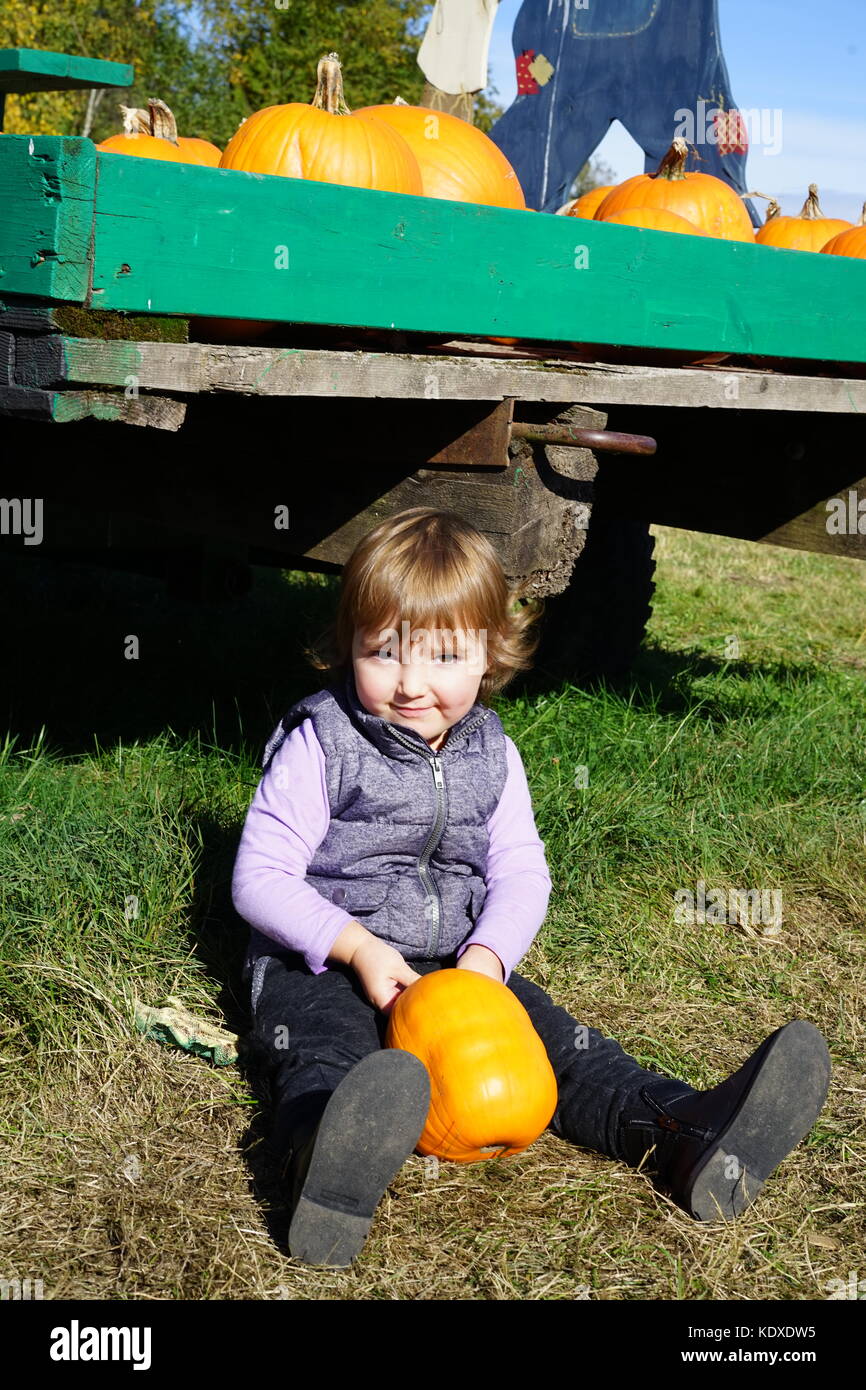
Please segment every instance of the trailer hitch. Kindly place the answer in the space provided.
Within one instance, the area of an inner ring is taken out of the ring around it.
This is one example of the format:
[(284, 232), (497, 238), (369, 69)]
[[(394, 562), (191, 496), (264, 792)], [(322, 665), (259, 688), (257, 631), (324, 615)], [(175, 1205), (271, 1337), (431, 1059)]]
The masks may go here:
[(531, 442), (544, 444), (583, 447), (599, 452), (648, 456), (656, 453), (657, 442), (651, 437), (604, 430), (595, 430), (555, 424), (549, 425), (520, 422), (512, 422), (511, 435)]

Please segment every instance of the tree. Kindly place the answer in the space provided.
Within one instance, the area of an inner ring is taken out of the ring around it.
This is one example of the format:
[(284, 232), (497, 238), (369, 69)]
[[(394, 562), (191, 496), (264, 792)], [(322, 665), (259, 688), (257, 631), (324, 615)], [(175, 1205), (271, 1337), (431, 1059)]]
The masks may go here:
[(48, 92), (7, 98), (5, 128), (8, 133), (63, 134), (88, 134), (97, 141), (118, 129), (117, 104), (140, 105), (146, 101), (149, 85), (161, 71), (170, 79), (188, 57), (189, 47), (180, 30), (180, 19), (185, 3), (162, 3), (158, 0), (147, 8), (136, 0), (66, 0), (62, 6), (47, 0), (4, 0), (0, 13), (0, 47), (44, 49), (132, 64), (137, 78), (132, 88)]
[[(43, 93), (7, 99), (6, 130), (10, 133), (88, 134), (97, 143), (120, 129), (119, 104), (143, 108), (150, 96), (162, 98), (172, 108), (182, 134), (197, 135), (223, 147), (246, 117), (265, 106), (310, 101), (315, 90), (317, 62), (324, 52), (337, 51), (343, 65), (346, 99), (351, 110), (401, 97), (411, 104), (420, 102), (426, 79), (417, 64), (417, 52), (433, 8), (429, 0), (303, 0), (75, 0), (1, 0), (0, 46), (41, 48), (133, 64), (136, 78), (130, 89)], [(503, 112), (492, 84), (475, 98), (474, 123), (485, 132)]]

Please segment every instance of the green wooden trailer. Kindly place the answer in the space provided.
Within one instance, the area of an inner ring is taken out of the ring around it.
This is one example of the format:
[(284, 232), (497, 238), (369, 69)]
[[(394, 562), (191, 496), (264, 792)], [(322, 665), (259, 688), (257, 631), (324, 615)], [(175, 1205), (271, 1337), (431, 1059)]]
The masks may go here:
[[(0, 544), (91, 557), (167, 574), (173, 585), (211, 597), (244, 589), (250, 563), (338, 571), (360, 536), (380, 517), (415, 504), (441, 505), (464, 515), (492, 538), (508, 575), (548, 601), (544, 653), (559, 670), (625, 669), (644, 631), (652, 592), (652, 523), (866, 559), (866, 267), (862, 262), (539, 214), (102, 153), (88, 139), (0, 134)], [(25, 532), (41, 498), (40, 535)]]

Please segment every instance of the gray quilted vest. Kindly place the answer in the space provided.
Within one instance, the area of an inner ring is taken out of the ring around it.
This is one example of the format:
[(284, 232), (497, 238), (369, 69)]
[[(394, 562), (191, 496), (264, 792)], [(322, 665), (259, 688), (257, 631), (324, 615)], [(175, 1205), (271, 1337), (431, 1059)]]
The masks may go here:
[[(443, 746), (435, 753), (419, 733), (371, 714), (360, 704), (351, 667), (344, 680), (299, 701), (289, 710), (265, 746), (263, 769), (291, 731), (309, 716), (325, 755), (331, 826), (308, 866), (306, 880), (321, 896), (350, 913), (367, 930), (397, 948), (406, 959), (445, 958), (456, 950), (473, 928), (486, 896), (485, 874), (489, 840), (486, 823), (502, 796), (507, 774), (505, 734), (497, 713), (478, 702), (450, 729)], [(281, 953), (275, 942), (252, 927), (247, 972), (257, 958)]]

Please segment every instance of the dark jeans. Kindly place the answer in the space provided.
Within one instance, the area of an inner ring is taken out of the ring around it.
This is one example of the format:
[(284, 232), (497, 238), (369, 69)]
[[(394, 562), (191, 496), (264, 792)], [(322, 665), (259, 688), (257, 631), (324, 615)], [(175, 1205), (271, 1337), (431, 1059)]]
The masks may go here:
[[(388, 1017), (369, 1003), (352, 969), (334, 963), (320, 976), (311, 972), (300, 955), (286, 953), (260, 962), (252, 981), (252, 1047), (270, 1074), (275, 1115), (273, 1142), (278, 1154), (285, 1155), (318, 1120), (330, 1096), (343, 1077), (361, 1058), (383, 1046)], [(620, 1120), (643, 1085), (662, 1082), (663, 1074), (644, 1069), (613, 1040), (576, 1021), (538, 986), (513, 971), (507, 984), (526, 1009), (545, 1046), (557, 1080), (559, 1100), (549, 1127), (562, 1139), (618, 1159), (624, 1158), (619, 1131)], [(439, 960), (412, 960), (411, 967), (420, 974), (455, 965), (455, 956)], [(682, 1095), (693, 1089), (682, 1082)]]

